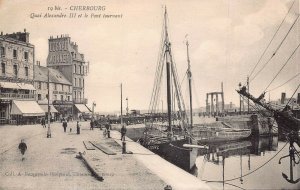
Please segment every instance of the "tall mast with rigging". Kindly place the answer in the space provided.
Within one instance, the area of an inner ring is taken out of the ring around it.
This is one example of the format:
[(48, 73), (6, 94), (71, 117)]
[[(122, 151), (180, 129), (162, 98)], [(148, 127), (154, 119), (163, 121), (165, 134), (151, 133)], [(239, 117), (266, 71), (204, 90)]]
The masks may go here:
[(165, 52), (166, 67), (167, 85), (167, 100), (168, 118), (168, 130), (172, 135), (172, 131), (171, 110), (171, 81), (170, 60), (170, 43), (168, 38), (167, 25), (167, 11), (165, 6), (164, 22), (165, 26), (165, 40), (164, 42), (166, 47)]
[(193, 111), (192, 106), (192, 84), (191, 86), (192, 75), (190, 66), (189, 51), (189, 44), (187, 40), (186, 44), (187, 48), (187, 56), (188, 68), (187, 72), (189, 85), (189, 92), (190, 108), (190, 125), (191, 129), (193, 125), (193, 114), (192, 109)]

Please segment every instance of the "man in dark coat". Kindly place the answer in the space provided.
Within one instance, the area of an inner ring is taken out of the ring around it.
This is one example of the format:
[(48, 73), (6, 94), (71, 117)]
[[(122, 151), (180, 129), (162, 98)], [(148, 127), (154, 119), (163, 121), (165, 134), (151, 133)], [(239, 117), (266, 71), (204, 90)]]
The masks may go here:
[(67, 121), (64, 120), (63, 123), (64, 132), (66, 132), (67, 125)]
[(90, 130), (93, 130), (94, 127), (94, 123), (92, 119), (90, 122)]
[(44, 127), (42, 128), (46, 128), (46, 125), (45, 118), (42, 118), (41, 123), (41, 125)]
[(121, 140), (124, 141), (125, 141), (125, 135), (127, 131), (127, 130), (124, 124), (123, 123), (121, 130)]
[(22, 161), (25, 159), (24, 156), (26, 149), (27, 151), (27, 146), (25, 142), (24, 143), (24, 139), (22, 139), (21, 142), (18, 147), (22, 155)]
[(77, 123), (77, 134), (80, 134), (80, 125), (78, 120)]

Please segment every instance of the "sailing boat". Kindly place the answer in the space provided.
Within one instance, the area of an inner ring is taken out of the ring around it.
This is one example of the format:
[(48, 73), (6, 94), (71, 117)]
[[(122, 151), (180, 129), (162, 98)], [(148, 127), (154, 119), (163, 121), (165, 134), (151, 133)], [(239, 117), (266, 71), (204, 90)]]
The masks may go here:
[[(176, 67), (172, 57), (171, 44), (169, 40), (167, 21), (167, 11), (165, 7), (164, 20), (164, 27), (163, 29), (160, 53), (158, 60), (154, 85), (149, 109), (149, 113), (153, 115), (157, 114), (158, 108), (158, 103), (162, 99), (158, 98), (161, 90), (163, 71), (167, 72), (166, 73), (167, 107), (167, 124), (158, 124), (153, 120), (145, 125), (144, 137), (139, 140), (141, 144), (153, 152), (159, 155), (169, 161), (179, 166), (180, 166), (180, 163), (187, 163), (183, 160), (189, 159), (190, 148), (186, 148), (186, 144), (191, 144), (191, 136), (188, 130), (187, 118), (182, 94), (181, 93)], [(175, 111), (175, 101), (177, 104), (178, 111)], [(173, 119), (179, 119), (176, 121)]]
[(193, 125), (193, 117), (192, 96), (192, 75), (190, 62), (189, 55), (189, 44), (187, 40), (186, 44), (187, 48), (187, 59), (188, 67), (187, 71), (189, 90), (190, 112), (190, 127), (191, 135), (192, 133), (194, 139), (197, 140), (198, 144), (208, 143), (215, 142), (232, 141), (244, 139), (248, 138), (251, 134), (251, 129), (241, 129), (235, 128), (229, 124), (224, 122), (219, 122), (221, 124), (216, 123), (217, 127), (207, 127), (197, 125)]
[(187, 71), (189, 90), (190, 115), (190, 129), (192, 136), (193, 134), (193, 139), (197, 140), (199, 144), (215, 142), (232, 141), (244, 139), (248, 138), (251, 134), (251, 129), (241, 129), (235, 128), (229, 124), (221, 121), (218, 127), (207, 127), (197, 125), (193, 125), (193, 117), (192, 96), (192, 75), (190, 62), (189, 53), (189, 44), (187, 40), (186, 44), (187, 48), (187, 59), (188, 67)]

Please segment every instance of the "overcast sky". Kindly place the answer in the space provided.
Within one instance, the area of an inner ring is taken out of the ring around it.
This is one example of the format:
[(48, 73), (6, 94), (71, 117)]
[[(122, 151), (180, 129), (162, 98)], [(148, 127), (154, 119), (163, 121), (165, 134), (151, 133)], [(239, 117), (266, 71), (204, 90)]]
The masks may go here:
[[(40, 60), (42, 65), (46, 65), (46, 60), (48, 52), (48, 36), (55, 36), (68, 33), (72, 40), (79, 45), (79, 51), (85, 55), (85, 59), (90, 62), (90, 72), (86, 80), (86, 94), (90, 105), (94, 100), (97, 104), (96, 111), (112, 111), (119, 110), (120, 102), (120, 83), (123, 82), (123, 96), (129, 98), (129, 109), (148, 109), (153, 84), (161, 34), (163, 18), (163, 6), (167, 5), (169, 21), (169, 31), (175, 60), (177, 65), (180, 82), (183, 78), (187, 68), (185, 40), (189, 39), (190, 49), (190, 57), (194, 83), (194, 107), (204, 106), (207, 92), (220, 91), (221, 82), (224, 82), (225, 103), (231, 102), (238, 104), (239, 97), (235, 91), (238, 87), (239, 82), (245, 83), (247, 77), (257, 62), (294, 1), (290, 0), (195, 0), (185, 1), (181, 0), (163, 1), (154, 0), (150, 1), (136, 1), (132, 0), (119, 1), (89, 0), (81, 1), (71, 0), (67, 1), (13, 0), (0, 0), (0, 22), (1, 30), (5, 33), (22, 31), (25, 27), (30, 34), (30, 42), (36, 46), (36, 60)], [(257, 96), (264, 90), (300, 42), (300, 25), (298, 20), (277, 53), (266, 67), (251, 83), (251, 92)], [(30, 18), (31, 13), (62, 13), (70, 14), (69, 6), (88, 5), (105, 6), (106, 10), (101, 14), (122, 14), (122, 18), (116, 19), (92, 18), (63, 19), (59, 18)], [(299, 6), (297, 0), (252, 77), (271, 56), (282, 40), (299, 13)], [(299, 63), (299, 50), (271, 85), (269, 90), (283, 83), (293, 76), (300, 72)], [(298, 77), (282, 87), (271, 92), (271, 99), (278, 99), (281, 92), (286, 92), (289, 98), (298, 85), (300, 80), (299, 74)], [(56, 5), (62, 7), (62, 11), (47, 11), (48, 7)], [(185, 98), (187, 96), (185, 84), (182, 89)], [(124, 99), (124, 108), (126, 103)]]

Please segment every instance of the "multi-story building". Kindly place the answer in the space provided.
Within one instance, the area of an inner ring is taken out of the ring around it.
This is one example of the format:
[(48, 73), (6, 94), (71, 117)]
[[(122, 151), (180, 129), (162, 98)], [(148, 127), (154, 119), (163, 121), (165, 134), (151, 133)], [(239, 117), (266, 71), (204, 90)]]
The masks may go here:
[(80, 113), (87, 112), (91, 111), (86, 107), (87, 101), (85, 97), (84, 91), (85, 87), (85, 77), (88, 72), (88, 64), (86, 64), (83, 54), (79, 53), (77, 44), (71, 41), (71, 38), (67, 35), (62, 35), (59, 37), (53, 38), (52, 35), (48, 41), (49, 43), (49, 51), (47, 59), (47, 67), (59, 70), (66, 78), (68, 80), (72, 83), (72, 89), (73, 111), (73, 117), (77, 118)]
[(40, 106), (46, 112), (48, 112), (48, 81), (49, 83), (49, 97), (50, 111), (53, 118), (57, 119), (59, 118), (72, 116), (73, 103), (72, 100), (72, 83), (68, 81), (60, 71), (51, 68), (40, 66), (40, 62), (37, 62), (37, 65), (34, 66), (34, 86), (36, 89), (36, 100)]
[(24, 30), (24, 32), (19, 32), (11, 34), (5, 34), (4, 36), (1, 31), (0, 40), (0, 65), (1, 63), (0, 72), (0, 123), (20, 123), (36, 121), (38, 116), (42, 116), (45, 114), (36, 102), (35, 99), (35, 92), (36, 90), (33, 85), (34, 66), (34, 54), (35, 50), (33, 45), (29, 43), (29, 33)]

